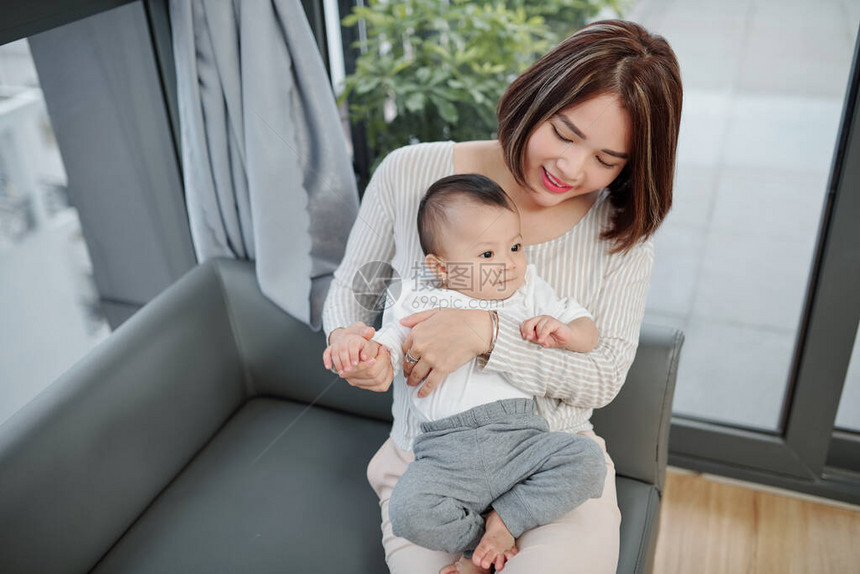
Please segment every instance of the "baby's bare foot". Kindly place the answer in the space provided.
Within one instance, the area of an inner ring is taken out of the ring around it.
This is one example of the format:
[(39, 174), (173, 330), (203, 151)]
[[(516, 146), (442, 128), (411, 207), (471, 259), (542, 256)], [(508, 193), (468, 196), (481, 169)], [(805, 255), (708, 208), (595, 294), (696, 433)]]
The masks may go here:
[(473, 563), (483, 569), (489, 569), (492, 564), (497, 572), (502, 570), (506, 561), (517, 553), (517, 549), (514, 538), (496, 511), (492, 510), (487, 517), (485, 527), (485, 533), (474, 552), (472, 559)]
[(490, 574), (490, 569), (483, 569), (475, 565), (469, 558), (461, 557), (457, 562), (442, 569), (439, 574)]

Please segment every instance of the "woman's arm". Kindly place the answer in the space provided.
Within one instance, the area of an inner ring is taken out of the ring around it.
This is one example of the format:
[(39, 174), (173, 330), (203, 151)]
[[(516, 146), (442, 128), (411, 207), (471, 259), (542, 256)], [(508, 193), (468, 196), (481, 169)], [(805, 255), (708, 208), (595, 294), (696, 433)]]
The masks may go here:
[(590, 317), (581, 317), (572, 321), (567, 324), (572, 333), (571, 340), (564, 346), (567, 350), (584, 353), (592, 351), (599, 341), (599, 332), (595, 323)]
[(600, 335), (599, 344), (588, 354), (575, 353), (559, 348), (545, 348), (523, 339), (517, 323), (500, 315), (499, 332), (494, 349), (486, 363), (479, 359), (479, 366), (503, 374), (512, 384), (534, 395), (558, 399), (581, 408), (599, 408), (609, 403), (618, 393), (635, 356), (653, 262), (653, 243), (649, 240), (626, 253), (613, 256), (592, 312)]

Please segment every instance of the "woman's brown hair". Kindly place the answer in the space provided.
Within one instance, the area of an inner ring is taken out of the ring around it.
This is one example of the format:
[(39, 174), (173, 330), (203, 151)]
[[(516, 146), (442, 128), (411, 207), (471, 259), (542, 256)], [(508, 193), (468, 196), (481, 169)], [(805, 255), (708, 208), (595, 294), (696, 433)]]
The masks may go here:
[(630, 158), (621, 173), (609, 186), (610, 200), (615, 209), (610, 227), (603, 232), (602, 239), (614, 241), (613, 252), (627, 251), (639, 241), (648, 237), (658, 228), (671, 207), (675, 157), (682, 105), (682, 87), (678, 63), (674, 53), (664, 38), (652, 34), (636, 23), (618, 20), (607, 20), (592, 23), (573, 34), (541, 58), (512, 82), (503, 95), (498, 107), (499, 137), (507, 166), (519, 184), (525, 185), (523, 169), (528, 140), (537, 127), (560, 111), (603, 94), (614, 94), (630, 116), (631, 126)]

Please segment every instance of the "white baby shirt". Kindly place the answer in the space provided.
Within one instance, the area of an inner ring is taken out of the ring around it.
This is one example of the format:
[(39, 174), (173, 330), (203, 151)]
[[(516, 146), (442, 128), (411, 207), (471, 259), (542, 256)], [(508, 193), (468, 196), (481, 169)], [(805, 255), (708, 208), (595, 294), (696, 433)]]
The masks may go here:
[(591, 317), (588, 311), (573, 299), (557, 297), (551, 286), (538, 276), (535, 265), (528, 264), (523, 283), (515, 293), (503, 300), (484, 300), (472, 298), (457, 291), (435, 287), (427, 283), (416, 285), (402, 284), (402, 291), (396, 302), (384, 311), (382, 328), (372, 338), (389, 349), (394, 371), (394, 384), (406, 387), (410, 396), (410, 412), (421, 422), (438, 420), (493, 401), (515, 398), (534, 398), (530, 394), (510, 384), (502, 374), (478, 368), (476, 358), (450, 374), (435, 390), (422, 399), (417, 396), (420, 385), (407, 388), (401, 367), (403, 358), (402, 345), (411, 330), (399, 323), (400, 319), (423, 310), (441, 307), (464, 309), (494, 310), (520, 323), (538, 315), (549, 315), (564, 323), (583, 317)]

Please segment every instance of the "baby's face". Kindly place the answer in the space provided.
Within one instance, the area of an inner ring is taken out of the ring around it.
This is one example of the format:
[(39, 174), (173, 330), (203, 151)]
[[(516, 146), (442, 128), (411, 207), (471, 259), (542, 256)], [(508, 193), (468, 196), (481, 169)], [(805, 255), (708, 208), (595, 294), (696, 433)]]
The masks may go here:
[(468, 202), (462, 202), (448, 210), (449, 223), (440, 230), (438, 242), (441, 247), (439, 257), (445, 261), (447, 270), (447, 287), (472, 297), (488, 300), (497, 300), (509, 298), (522, 284), (526, 266), (526, 260), (522, 244), (519, 215), (507, 209)]

